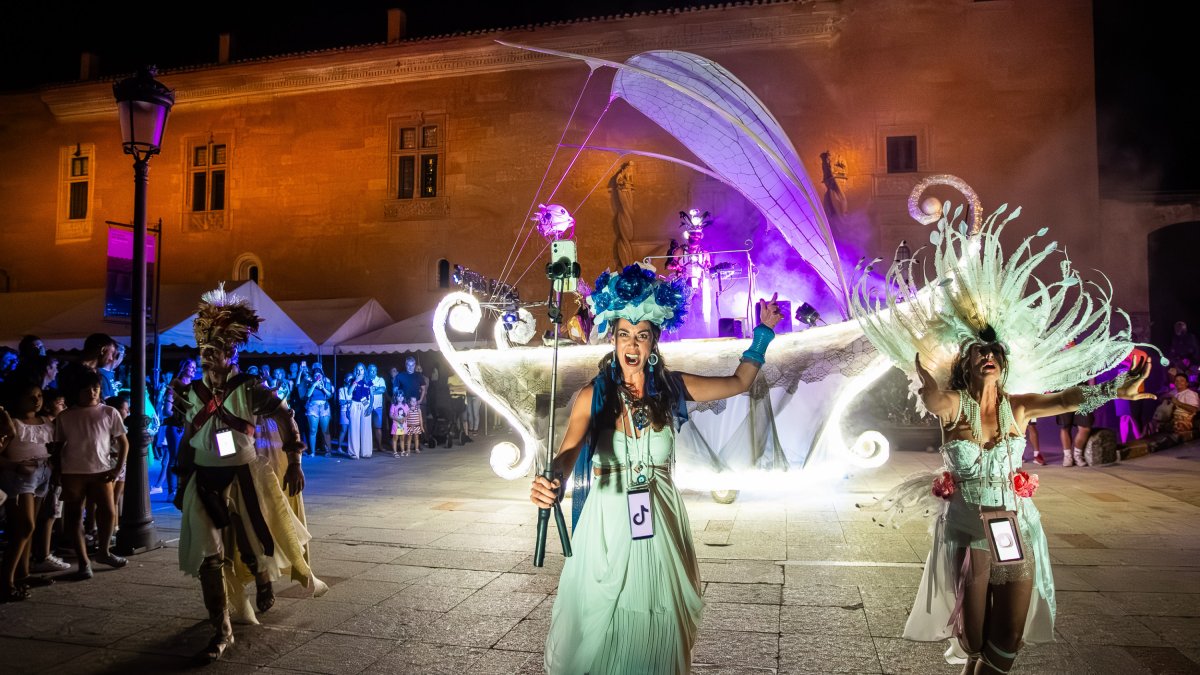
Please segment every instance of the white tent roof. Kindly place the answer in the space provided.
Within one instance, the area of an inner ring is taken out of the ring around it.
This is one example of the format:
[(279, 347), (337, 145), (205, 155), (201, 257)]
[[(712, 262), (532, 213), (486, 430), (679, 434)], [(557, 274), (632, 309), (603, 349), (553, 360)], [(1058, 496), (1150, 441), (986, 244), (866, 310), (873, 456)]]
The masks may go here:
[(64, 313), (88, 301), (90, 297), (96, 293), (96, 289), (79, 289), (75, 290), (18, 292), (0, 293), (0, 344), (15, 348), (21, 337), (26, 334), (41, 335), (32, 331), (33, 327), (47, 320)]
[[(249, 353), (270, 354), (318, 354), (317, 343), (273, 300), (253, 281), (237, 282), (226, 282), (226, 290), (245, 300), (263, 319), (262, 327), (257, 338), (252, 338), (249, 344), (241, 351)], [(162, 332), (160, 336), (161, 343), (165, 346), (177, 346), (196, 347), (192, 325), (197, 315), (194, 311), (190, 316)], [(199, 303), (199, 294), (194, 300)]]
[[(106, 297), (104, 288), (0, 294), (0, 314), (4, 319), (0, 343), (15, 345), (23, 334), (38, 335), (48, 350), (67, 350), (80, 349), (87, 336), (93, 333), (107, 333), (122, 343), (129, 343), (130, 329), (128, 320), (105, 320), (104, 315)], [(161, 287), (161, 297), (159, 302), (160, 326), (173, 326), (194, 310), (204, 289), (202, 285), (182, 284), (169, 284)], [(147, 325), (147, 342), (152, 339), (152, 326)]]
[(332, 299), (282, 301), (277, 303), (318, 345), (323, 353), (330, 353), (332, 347), (355, 337), (391, 324), (395, 321), (374, 298), (336, 298)]
[[(342, 344), (336, 346), (335, 351), (339, 354), (376, 354), (427, 351), (435, 351), (439, 349), (434, 337), (432, 326), (434, 310), (430, 310), (363, 335), (353, 338)], [(456, 347), (467, 348), (474, 345), (474, 337), (451, 342)]]

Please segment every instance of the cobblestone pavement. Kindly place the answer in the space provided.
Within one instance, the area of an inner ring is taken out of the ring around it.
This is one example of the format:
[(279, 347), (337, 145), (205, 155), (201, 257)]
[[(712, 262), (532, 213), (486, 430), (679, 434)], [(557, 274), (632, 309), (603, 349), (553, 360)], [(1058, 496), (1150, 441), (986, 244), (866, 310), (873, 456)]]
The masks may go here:
[[(562, 559), (552, 532), (545, 568), (531, 563), (536, 511), (527, 500), (527, 480), (508, 482), (493, 475), (486, 457), (495, 436), (459, 448), (429, 450), (407, 459), (381, 455), (359, 461), (319, 458), (306, 461), (308, 510), (315, 570), (332, 588), (323, 599), (304, 599), (301, 589), (279, 582), (279, 601), (258, 626), (235, 626), (237, 645), (205, 672), (432, 673), (540, 673), (543, 647)], [(930, 541), (922, 525), (884, 531), (853, 505), (938, 460), (935, 454), (900, 453), (882, 468), (857, 472), (818, 494), (741, 494), (733, 505), (718, 505), (705, 493), (685, 494), (698, 550), (707, 604), (694, 659), (699, 673), (957, 673), (941, 660), (942, 644), (912, 643), (899, 638)], [(1014, 673), (1200, 673), (1200, 445), (1190, 445), (1104, 468), (1036, 467), (1042, 479), (1038, 502), (1048, 534), (1058, 592), (1058, 642), (1023, 649)], [(170, 672), (194, 668), (190, 656), (204, 646), (209, 633), (197, 583), (177, 570), (173, 545), (179, 516), (168, 503), (155, 501), (155, 518), (168, 547), (134, 557), (124, 570), (100, 569), (92, 582), (59, 582), (23, 603), (0, 605), (0, 671), (13, 673)]]

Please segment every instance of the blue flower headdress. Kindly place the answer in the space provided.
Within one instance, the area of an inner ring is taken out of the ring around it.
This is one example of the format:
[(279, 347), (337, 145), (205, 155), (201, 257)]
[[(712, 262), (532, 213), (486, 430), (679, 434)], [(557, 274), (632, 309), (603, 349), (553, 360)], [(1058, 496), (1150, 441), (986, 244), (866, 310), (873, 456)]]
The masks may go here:
[(655, 268), (641, 263), (635, 263), (614, 274), (607, 270), (596, 279), (593, 292), (587, 298), (598, 332), (603, 333), (608, 329), (608, 323), (622, 317), (634, 324), (647, 320), (669, 332), (673, 332), (683, 324), (690, 298), (690, 290), (683, 279), (668, 280), (657, 276)]

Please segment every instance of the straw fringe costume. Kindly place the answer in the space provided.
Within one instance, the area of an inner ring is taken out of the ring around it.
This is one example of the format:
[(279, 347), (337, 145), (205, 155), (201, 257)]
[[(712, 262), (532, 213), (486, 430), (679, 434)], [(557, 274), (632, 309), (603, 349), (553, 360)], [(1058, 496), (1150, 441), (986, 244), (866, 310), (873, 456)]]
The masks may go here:
[[(1127, 316), (1111, 304), (1111, 288), (1084, 282), (1063, 253), (1059, 278), (1047, 284), (1032, 273), (1058, 250), (1055, 242), (1035, 250), (1034, 241), (1048, 233), (1045, 227), (1023, 241), (1013, 256), (1005, 258), (998, 239), (1005, 225), (1020, 214), (1019, 207), (1001, 221), (1006, 205), (988, 217), (978, 233), (971, 233), (964, 222), (957, 222), (963, 206), (941, 220), (930, 236), (935, 276), (918, 287), (914, 259), (896, 261), (887, 273), (882, 294), (868, 289), (868, 275), (862, 273), (851, 299), (851, 310), (873, 345), (909, 376), (914, 395), (920, 385), (914, 363), (916, 355), (941, 387), (950, 380), (952, 366), (972, 346), (999, 342), (1009, 359), (1003, 391), (1036, 394), (1067, 389), (1117, 365), (1133, 350)], [(991, 552), (979, 514), (985, 510), (1014, 510), (1027, 555), (1025, 563), (1001, 566), (990, 562), (989, 583), (993, 585), (1031, 579), (1032, 593), (1023, 639), (1030, 643), (1052, 642), (1056, 603), (1050, 560), (1040, 515), (1031, 498), (1017, 495), (1013, 480), (1020, 468), (1026, 440), (1012, 431), (1017, 425), (1007, 393), (1001, 395), (998, 407), (999, 442), (984, 450), (980, 406), (970, 394), (960, 389), (957, 414), (946, 430), (967, 422), (974, 438), (950, 440), (939, 448), (945, 464), (936, 472), (912, 476), (872, 507), (887, 512), (882, 521), (893, 526), (916, 516), (932, 519), (933, 543), (903, 637), (926, 642), (958, 637), (961, 633), (963, 584), (971, 573), (969, 548)], [(1089, 412), (1114, 396), (1123, 380), (1081, 389), (1080, 412)], [(932, 485), (947, 472), (956, 487), (948, 499), (933, 494)], [(956, 638), (946, 653), (947, 661), (961, 663), (968, 655)], [(1121, 316), (1126, 326), (1114, 332), (1114, 315)], [(915, 405), (925, 411), (920, 396)]]
[[(259, 587), (258, 607), (265, 612), (274, 601), (269, 582), (288, 574), (319, 596), (328, 588), (314, 576), (307, 560), (307, 545), (311, 537), (303, 523), (303, 510), (297, 494), (290, 499), (281, 484), (287, 471), (281, 460), (283, 453), (256, 450), (256, 418), (275, 424), (284, 450), (300, 479), (299, 454), (304, 448), (289, 406), (255, 378), (237, 374), (233, 365), (224, 381), (217, 382), (206, 363), (205, 378), (177, 392), (176, 402), (186, 421), (186, 441), (181, 449), (180, 466), (184, 476), (178, 504), (182, 512), (178, 559), (183, 572), (200, 578), (205, 604), (216, 632), (203, 656), (216, 660), (234, 642), (230, 618), (257, 624), (254, 608), (245, 593), (245, 584), (257, 580)], [(201, 355), (221, 354), (235, 365), (237, 351), (262, 322), (249, 306), (220, 289), (203, 295), (194, 328)], [(232, 439), (232, 452), (220, 455), (216, 434), (227, 431)]]

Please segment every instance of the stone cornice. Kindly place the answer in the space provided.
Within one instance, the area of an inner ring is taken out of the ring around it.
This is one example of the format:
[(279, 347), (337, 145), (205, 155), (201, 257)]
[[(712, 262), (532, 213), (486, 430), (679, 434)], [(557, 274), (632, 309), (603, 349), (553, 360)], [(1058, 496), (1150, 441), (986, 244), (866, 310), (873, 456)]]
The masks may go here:
[[(202, 107), (216, 107), (254, 99), (332, 91), (492, 73), (517, 69), (564, 67), (569, 61), (495, 44), (498, 39), (619, 61), (633, 54), (655, 49), (694, 51), (765, 46), (786, 47), (828, 43), (834, 39), (841, 16), (834, 1), (805, 6), (734, 7), (702, 11), (685, 17), (642, 17), (638, 20), (620, 19), (526, 31), (497, 32), (481, 36), (463, 36), (284, 57), (163, 74), (160, 79), (176, 90), (176, 111)], [(44, 90), (39, 97), (60, 121), (116, 114), (110, 82), (96, 82)]]

